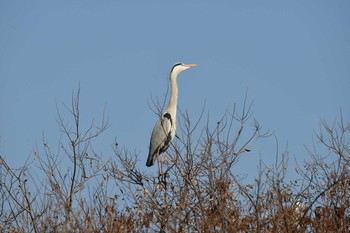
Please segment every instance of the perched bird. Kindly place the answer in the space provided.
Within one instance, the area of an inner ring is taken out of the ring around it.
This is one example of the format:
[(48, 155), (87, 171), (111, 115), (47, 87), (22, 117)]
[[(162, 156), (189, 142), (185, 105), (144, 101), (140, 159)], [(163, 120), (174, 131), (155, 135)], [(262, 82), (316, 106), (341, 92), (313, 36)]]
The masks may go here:
[(163, 173), (162, 172), (159, 167), (160, 160), (158, 157), (168, 149), (175, 135), (176, 127), (176, 118), (177, 104), (178, 92), (177, 77), (179, 73), (189, 68), (198, 65), (196, 64), (190, 64), (176, 63), (172, 68), (170, 72), (170, 77), (171, 94), (169, 102), (166, 110), (156, 124), (152, 132), (149, 149), (149, 153), (147, 161), (146, 166), (149, 167), (153, 165), (156, 159), (158, 159), (158, 167), (159, 173)]

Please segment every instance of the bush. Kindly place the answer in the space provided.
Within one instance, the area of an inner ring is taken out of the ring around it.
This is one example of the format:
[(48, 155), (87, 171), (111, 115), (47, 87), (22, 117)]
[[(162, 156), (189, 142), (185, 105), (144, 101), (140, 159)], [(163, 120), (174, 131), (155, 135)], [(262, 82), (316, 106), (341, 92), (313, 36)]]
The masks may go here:
[(288, 165), (288, 150), (282, 153), (276, 152), (276, 163), (271, 167), (265, 166), (261, 160), (258, 164), (259, 172), (253, 183), (247, 183), (245, 178), (235, 174), (234, 166), (238, 166), (240, 157), (253, 150), (253, 142), (263, 137), (271, 136), (266, 132), (262, 132), (260, 124), (251, 116), (251, 105), (244, 101), (242, 111), (227, 111), (215, 127), (210, 127), (209, 122), (201, 129), (198, 123), (203, 121), (203, 116), (193, 123), (187, 112), (181, 113), (178, 125), (177, 138), (167, 152), (164, 163), (165, 171), (163, 175), (154, 175), (143, 171), (144, 164), (140, 164), (137, 154), (133, 154), (114, 143), (114, 157), (105, 162), (93, 149), (94, 140), (108, 128), (108, 121), (103, 114), (101, 123), (97, 126), (93, 123), (84, 130), (80, 126), (79, 92), (73, 97), (71, 106), (66, 108), (72, 119), (72, 125), (58, 112), (58, 124), (63, 136), (59, 143), (59, 151), (52, 151), (43, 134), (43, 148), (34, 151), (34, 160), (29, 160), (19, 169), (10, 168), (3, 157), (0, 158), (0, 196), (1, 200), (0, 225), (0, 232), (178, 232), (349, 232), (350, 220), (349, 168), (350, 160), (349, 140), (350, 124), (345, 122), (342, 117), (331, 126), (322, 120), (320, 131), (317, 135), (319, 148), (307, 149), (310, 159), (296, 168), (297, 178), (288, 181), (286, 177)]

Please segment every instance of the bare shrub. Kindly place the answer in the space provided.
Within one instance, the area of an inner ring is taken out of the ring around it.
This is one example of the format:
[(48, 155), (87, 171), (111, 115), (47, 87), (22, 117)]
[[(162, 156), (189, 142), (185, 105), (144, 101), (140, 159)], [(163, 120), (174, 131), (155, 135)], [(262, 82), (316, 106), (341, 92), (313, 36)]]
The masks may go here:
[[(332, 124), (322, 121), (313, 146), (305, 148), (309, 156), (305, 161), (299, 161), (294, 178), (288, 178), (289, 152), (287, 148), (280, 153), (276, 137), (275, 164), (265, 164), (263, 159), (257, 162), (258, 176), (251, 182), (235, 172), (240, 163), (240, 157), (255, 153), (254, 143), (262, 138), (270, 136), (252, 115), (251, 104), (245, 99), (241, 108), (235, 106), (231, 109), (227, 109), (220, 120), (213, 125), (209, 119), (204, 117), (204, 112), (195, 120), (191, 119), (190, 113), (180, 111), (176, 138), (166, 154), (164, 165), (165, 175), (154, 174), (139, 162), (139, 155), (113, 142), (112, 157), (106, 162), (94, 148), (95, 140), (108, 128), (108, 122), (103, 111), (100, 124), (92, 123), (86, 127), (82, 126), (79, 105), (79, 91), (73, 96), (71, 106), (65, 106), (67, 115), (57, 110), (57, 122), (62, 136), (56, 148), (50, 144), (44, 133), (42, 146), (33, 151), (34, 158), (29, 158), (23, 166), (17, 169), (11, 168), (1, 155), (0, 160), (0, 232), (204, 232), (348, 232), (350, 224), (349, 165), (350, 161), (349, 146), (350, 124), (345, 122), (342, 116)], [(158, 115), (161, 111), (162, 107), (157, 100), (154, 110)]]
[[(64, 105), (73, 121), (71, 125), (67, 119), (66, 121), (57, 108), (58, 117), (57, 122), (62, 134), (57, 151), (53, 151), (43, 133), (43, 142), (41, 150), (37, 148), (33, 150), (34, 156), (33, 160), (29, 158), (25, 165), (18, 169), (13, 169), (9, 167), (3, 157), (1, 157), (1, 178), (2, 212), (1, 218), (3, 223), (0, 227), (0, 231), (41, 232), (51, 231), (58, 232), (67, 232), (79, 230), (82, 220), (81, 211), (85, 206), (82, 197), (89, 181), (105, 173), (106, 169), (106, 165), (92, 147), (93, 140), (107, 129), (108, 123), (104, 116), (100, 125), (95, 125), (93, 121), (86, 129), (81, 129), (80, 120), (79, 99), (80, 90), (73, 96), (71, 106)], [(36, 166), (36, 172), (32, 171)], [(92, 209), (93, 205), (88, 207)]]

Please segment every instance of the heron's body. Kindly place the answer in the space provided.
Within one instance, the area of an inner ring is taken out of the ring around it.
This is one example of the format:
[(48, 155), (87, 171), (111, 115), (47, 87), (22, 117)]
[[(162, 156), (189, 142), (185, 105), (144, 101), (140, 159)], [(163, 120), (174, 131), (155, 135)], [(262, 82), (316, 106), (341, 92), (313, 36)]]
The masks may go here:
[(170, 73), (171, 96), (166, 110), (156, 124), (152, 132), (149, 149), (149, 153), (146, 165), (149, 167), (153, 165), (158, 156), (166, 151), (170, 146), (172, 141), (175, 136), (176, 128), (176, 114), (178, 93), (177, 78), (178, 74), (182, 71), (196, 65), (194, 64), (188, 64), (176, 63), (173, 67)]
[(152, 166), (157, 158), (159, 154), (161, 154), (165, 152), (169, 147), (175, 135), (176, 127), (172, 121), (171, 115), (167, 112), (162, 115), (161, 119), (157, 122), (152, 133), (151, 137), (149, 154), (148, 159), (146, 165), (148, 166)]

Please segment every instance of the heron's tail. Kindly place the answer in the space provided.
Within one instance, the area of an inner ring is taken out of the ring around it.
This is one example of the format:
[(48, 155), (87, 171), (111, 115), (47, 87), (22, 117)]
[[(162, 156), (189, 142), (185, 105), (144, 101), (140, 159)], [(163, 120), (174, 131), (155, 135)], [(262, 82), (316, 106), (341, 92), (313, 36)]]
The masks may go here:
[(156, 158), (156, 156), (151, 154), (152, 153), (149, 153), (148, 158), (146, 164), (147, 167), (149, 167), (153, 166)]

